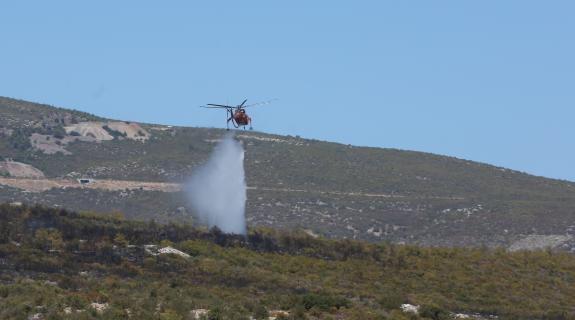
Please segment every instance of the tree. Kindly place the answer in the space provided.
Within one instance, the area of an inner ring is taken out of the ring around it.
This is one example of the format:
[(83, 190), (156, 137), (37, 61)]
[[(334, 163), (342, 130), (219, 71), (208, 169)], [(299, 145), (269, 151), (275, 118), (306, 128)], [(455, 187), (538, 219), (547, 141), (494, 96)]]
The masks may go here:
[(58, 250), (62, 248), (64, 244), (61, 233), (57, 230), (53, 229), (38, 229), (35, 234), (35, 245), (39, 248), (45, 250)]
[(115, 245), (122, 247), (125, 247), (130, 244), (129, 243), (125, 236), (121, 233), (119, 233), (115, 236), (113, 241)]

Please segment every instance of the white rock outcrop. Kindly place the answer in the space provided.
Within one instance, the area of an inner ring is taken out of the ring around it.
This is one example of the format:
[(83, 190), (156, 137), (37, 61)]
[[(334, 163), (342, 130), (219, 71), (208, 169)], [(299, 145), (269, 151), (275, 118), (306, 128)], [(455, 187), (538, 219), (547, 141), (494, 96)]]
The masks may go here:
[(205, 316), (209, 313), (209, 310), (205, 309), (195, 309), (190, 311), (190, 315), (192, 319), (200, 319)]
[(98, 303), (94, 302), (90, 304), (90, 307), (96, 311), (97, 313), (101, 314), (106, 311), (109, 307), (109, 304), (107, 303)]
[(168, 246), (169, 247), (165, 247), (158, 250), (158, 254), (174, 254), (180, 256), (184, 258), (190, 258), (190, 255), (186, 253), (176, 249)]
[(562, 244), (571, 240), (573, 236), (567, 235), (529, 235), (513, 243), (508, 249), (509, 251), (528, 250), (533, 250), (550, 248), (554, 248), (559, 246)]
[(403, 312), (408, 313), (412, 313), (416, 314), (420, 311), (419, 310), (420, 307), (416, 305), (406, 304), (402, 304), (401, 307), (400, 307)]

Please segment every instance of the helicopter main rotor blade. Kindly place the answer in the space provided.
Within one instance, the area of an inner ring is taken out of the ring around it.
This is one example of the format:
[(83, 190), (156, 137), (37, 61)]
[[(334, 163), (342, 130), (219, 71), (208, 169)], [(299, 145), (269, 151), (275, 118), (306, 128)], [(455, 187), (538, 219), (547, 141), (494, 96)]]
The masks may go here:
[(223, 109), (230, 109), (233, 107), (221, 106), (199, 106), (203, 108), (208, 108)]
[(246, 99), (237, 107), (242, 108), (247, 101), (247, 99)]
[(250, 107), (263, 105), (273, 103), (271, 102), (275, 101), (279, 99), (273, 99), (265, 101), (252, 104), (244, 106), (244, 108)]
[(233, 106), (224, 105), (216, 104), (208, 104), (206, 105), (211, 106), (225, 108), (233, 108)]

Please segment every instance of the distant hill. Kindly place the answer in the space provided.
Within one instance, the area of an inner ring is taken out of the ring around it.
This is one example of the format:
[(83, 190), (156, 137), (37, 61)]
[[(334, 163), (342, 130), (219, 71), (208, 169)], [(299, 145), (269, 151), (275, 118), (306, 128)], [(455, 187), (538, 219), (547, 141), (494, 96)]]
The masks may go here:
[[(575, 183), (534, 176), (512, 170), (466, 160), (426, 153), (393, 149), (357, 147), (296, 137), (237, 131), (236, 138), (242, 141), (246, 149), (245, 167), (249, 186), (247, 215), (249, 224), (287, 229), (305, 229), (311, 234), (335, 238), (345, 238), (445, 246), (506, 246), (514, 249), (544, 247), (553, 247), (568, 250), (575, 247)], [(200, 164), (206, 160), (215, 144), (226, 131), (218, 129), (175, 127), (152, 124), (130, 123), (107, 119), (76, 111), (7, 98), (0, 98), (0, 159), (19, 163), (7, 167), (38, 169), (37, 179), (72, 180), (85, 176), (96, 180), (137, 181), (144, 183), (181, 183)], [(129, 218), (162, 221), (187, 221), (191, 214), (181, 193), (142, 188), (115, 190), (103, 188), (69, 188), (59, 187), (39, 192), (27, 192), (23, 186), (10, 181), (11, 174), (0, 167), (0, 201), (16, 201), (100, 212), (121, 211)], [(41, 183), (28, 180), (29, 186)]]

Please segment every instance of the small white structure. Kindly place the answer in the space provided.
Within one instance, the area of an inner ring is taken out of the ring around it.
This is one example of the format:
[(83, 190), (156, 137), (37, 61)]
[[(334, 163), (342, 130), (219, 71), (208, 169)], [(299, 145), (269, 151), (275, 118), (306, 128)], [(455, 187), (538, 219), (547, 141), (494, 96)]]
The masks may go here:
[(77, 179), (78, 183), (82, 185), (85, 185), (90, 184), (95, 182), (95, 180), (90, 178), (79, 178), (81, 179)]

